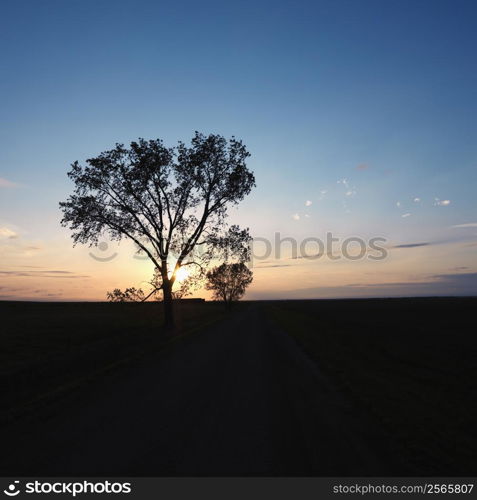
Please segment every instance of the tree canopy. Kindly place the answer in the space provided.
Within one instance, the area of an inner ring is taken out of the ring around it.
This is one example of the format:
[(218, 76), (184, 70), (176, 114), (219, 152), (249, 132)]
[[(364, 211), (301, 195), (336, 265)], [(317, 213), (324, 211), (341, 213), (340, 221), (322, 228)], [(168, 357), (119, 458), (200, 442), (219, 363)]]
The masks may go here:
[(234, 301), (239, 300), (244, 294), (247, 288), (251, 283), (253, 279), (253, 272), (242, 262), (236, 262), (234, 263), (224, 263), (219, 266), (214, 268), (207, 273), (207, 278), (206, 289), (213, 291), (214, 299), (224, 301), (228, 306)]
[(139, 252), (149, 257), (160, 280), (164, 298), (166, 323), (172, 323), (172, 290), (178, 270), (183, 266), (194, 266), (202, 274), (212, 259), (233, 255), (242, 261), (248, 259), (250, 238), (249, 231), (227, 223), (227, 209), (241, 201), (255, 185), (254, 174), (246, 167), (246, 160), (250, 155), (243, 142), (232, 137), (229, 141), (219, 135), (206, 135), (196, 132), (189, 146), (180, 141), (176, 147), (166, 147), (161, 139), (149, 140), (140, 139), (127, 147), (118, 143), (114, 148), (87, 160), (84, 166), (74, 162), (68, 175), (75, 185), (74, 192), (59, 206), (63, 212), (62, 225), (71, 229), (74, 243), (98, 244), (100, 237), (108, 236), (112, 240), (129, 239), (135, 243)]

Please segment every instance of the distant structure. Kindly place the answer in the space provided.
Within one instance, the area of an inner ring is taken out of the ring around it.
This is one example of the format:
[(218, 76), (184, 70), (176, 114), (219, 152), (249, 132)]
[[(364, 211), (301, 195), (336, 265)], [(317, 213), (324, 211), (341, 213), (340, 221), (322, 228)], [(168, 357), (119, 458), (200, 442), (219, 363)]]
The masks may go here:
[(200, 303), (205, 302), (205, 299), (203, 298), (178, 298), (173, 300), (177, 301), (184, 302)]

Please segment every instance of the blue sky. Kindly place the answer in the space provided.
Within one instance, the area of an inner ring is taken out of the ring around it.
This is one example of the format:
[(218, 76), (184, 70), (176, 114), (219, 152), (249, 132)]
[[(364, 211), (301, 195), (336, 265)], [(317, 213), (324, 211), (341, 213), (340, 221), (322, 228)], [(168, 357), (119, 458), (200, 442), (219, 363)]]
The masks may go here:
[[(355, 294), (350, 284), (364, 283), (362, 294), (392, 294), (400, 282), (401, 294), (418, 294), (428, 282), (432, 293), (449, 292), (454, 274), (458, 293), (477, 293), (475, 246), (477, 239), (477, 131), (476, 2), (468, 1), (181, 2), (103, 1), (44, 1), (2, 2), (0, 26), (2, 128), (0, 138), (0, 224), (0, 252), (3, 274), (0, 296), (30, 298), (53, 292), (57, 298), (102, 298), (107, 287), (127, 285), (149, 271), (144, 264), (119, 259), (99, 269), (83, 247), (72, 250), (67, 231), (60, 229), (58, 203), (72, 191), (65, 174), (71, 161), (87, 159), (118, 142), (159, 137), (170, 144), (190, 138), (195, 130), (242, 137), (252, 154), (250, 164), (257, 176), (257, 188), (233, 217), (260, 236), (272, 238), (275, 231), (297, 238), (322, 237), (328, 229), (340, 235), (383, 236), (389, 240), (388, 247), (425, 241), (429, 245), (391, 251), (387, 261), (380, 264), (311, 262), (257, 271), (249, 298)], [(50, 270), (54, 267), (85, 278), (65, 279), (61, 294), (56, 279), (19, 275), (26, 267)]]

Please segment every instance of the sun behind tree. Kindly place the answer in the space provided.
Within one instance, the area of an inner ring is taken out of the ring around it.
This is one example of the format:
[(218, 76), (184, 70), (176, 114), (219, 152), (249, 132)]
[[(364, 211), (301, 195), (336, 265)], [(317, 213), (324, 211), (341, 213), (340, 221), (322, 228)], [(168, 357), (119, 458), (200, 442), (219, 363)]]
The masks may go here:
[(177, 270), (175, 274), (176, 280), (176, 282), (180, 283), (187, 279), (188, 278), (190, 274), (186, 267), (182, 267), (181, 268)]
[[(182, 269), (192, 267), (202, 270), (214, 259), (235, 255), (241, 260), (248, 258), (250, 237), (247, 229), (242, 230), (237, 225), (227, 226), (226, 221), (228, 208), (239, 203), (255, 185), (254, 174), (246, 167), (246, 160), (250, 155), (243, 143), (233, 137), (229, 141), (219, 135), (204, 135), (196, 132), (189, 147), (180, 141), (176, 148), (166, 148), (160, 139), (147, 141), (143, 139), (131, 143), (129, 149), (118, 143), (115, 148), (86, 161), (87, 165), (82, 167), (78, 162), (73, 163), (68, 175), (75, 185), (74, 193), (64, 202), (60, 203), (63, 214), (62, 225), (72, 229), (74, 243), (97, 244), (101, 235), (107, 234), (112, 240), (131, 239), (153, 264), (157, 285), (163, 296), (165, 327), (174, 326), (173, 307), (173, 289), (175, 282), (184, 278)], [(200, 245), (201, 252), (193, 252)]]

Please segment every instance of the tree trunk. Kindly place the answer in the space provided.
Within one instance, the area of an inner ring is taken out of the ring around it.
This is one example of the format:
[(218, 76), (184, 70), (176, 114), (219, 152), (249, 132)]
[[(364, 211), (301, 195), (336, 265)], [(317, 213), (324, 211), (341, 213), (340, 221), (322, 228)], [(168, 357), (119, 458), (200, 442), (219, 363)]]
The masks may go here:
[(164, 326), (166, 330), (171, 330), (175, 327), (174, 317), (174, 313), (172, 291), (172, 285), (168, 279), (163, 282), (163, 294), (164, 316)]

